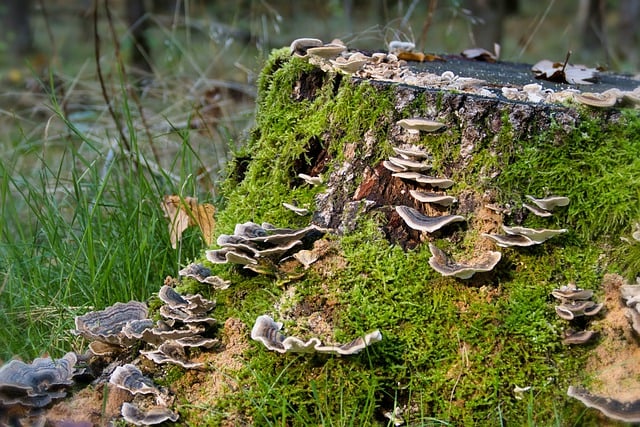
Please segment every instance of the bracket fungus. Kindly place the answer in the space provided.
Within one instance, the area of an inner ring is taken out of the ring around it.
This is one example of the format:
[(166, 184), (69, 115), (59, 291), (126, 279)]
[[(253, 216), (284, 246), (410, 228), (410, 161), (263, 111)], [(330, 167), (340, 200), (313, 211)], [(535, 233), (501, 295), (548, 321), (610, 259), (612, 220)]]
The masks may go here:
[(115, 368), (110, 377), (109, 382), (119, 388), (128, 391), (133, 395), (138, 394), (159, 394), (160, 392), (151, 379), (143, 375), (139, 368), (131, 364), (126, 364)]
[(259, 272), (264, 271), (260, 268), (263, 264), (272, 265), (277, 264), (291, 254), (298, 252), (303, 249), (304, 241), (314, 240), (327, 231), (314, 225), (299, 229), (279, 228), (267, 223), (258, 224), (251, 222), (237, 224), (232, 235), (220, 235), (217, 240), (220, 249), (206, 251), (206, 258), (213, 263), (232, 263), (244, 265), (246, 269), (255, 266), (253, 270)]
[(620, 291), (621, 297), (624, 301), (627, 307), (625, 315), (629, 320), (632, 328), (639, 336), (640, 334), (640, 279), (637, 279), (638, 283), (634, 285), (625, 284), (620, 287)]
[(549, 229), (535, 229), (517, 226), (511, 227), (503, 225), (502, 228), (508, 234), (504, 235), (489, 233), (481, 233), (482, 236), (493, 240), (501, 247), (509, 247), (516, 246), (525, 247), (540, 244), (557, 235), (567, 232), (566, 229), (551, 230)]
[(429, 265), (436, 271), (444, 276), (451, 276), (463, 279), (468, 279), (478, 272), (487, 272), (492, 270), (501, 259), (501, 253), (492, 251), (486, 252), (473, 263), (459, 263), (453, 260), (449, 255), (432, 243), (428, 243), (432, 255), (429, 259)]
[[(605, 305), (602, 303), (597, 304), (591, 300), (594, 291), (577, 288), (575, 284), (571, 283), (558, 289), (554, 289), (551, 293), (553, 297), (560, 300), (561, 304), (554, 307), (556, 314), (563, 320), (571, 321), (579, 317), (584, 316), (590, 317), (594, 316), (600, 312)], [(566, 345), (585, 344), (595, 337), (596, 333), (588, 330), (580, 331), (575, 331), (571, 329), (566, 332), (562, 343)]]
[(536, 198), (530, 195), (525, 196), (540, 208), (550, 211), (557, 207), (561, 207), (566, 206), (570, 203), (570, 199), (568, 197), (560, 196), (550, 196), (543, 198)]
[(416, 182), (421, 184), (425, 184), (429, 185), (433, 187), (444, 188), (442, 189), (451, 187), (454, 183), (453, 181), (447, 178), (441, 178), (425, 175), (418, 172), (412, 171), (405, 171), (403, 172), (397, 172), (392, 174), (392, 176), (404, 179), (412, 180)]
[(147, 318), (148, 311), (147, 306), (143, 303), (135, 301), (131, 301), (126, 303), (117, 303), (103, 310), (90, 312), (75, 318), (75, 323), (76, 329), (74, 333), (83, 337), (91, 341), (103, 343), (111, 345), (114, 349), (128, 347), (135, 343), (136, 339), (130, 339), (123, 333), (123, 329), (127, 323), (145, 319)]
[(424, 231), (432, 233), (451, 223), (465, 221), (465, 217), (458, 215), (447, 215), (431, 217), (423, 214), (413, 208), (406, 206), (396, 206), (395, 210), (410, 228), (420, 231)]
[(402, 157), (389, 157), (388, 161), (394, 165), (400, 168), (404, 168), (404, 171), (414, 171), (419, 172), (431, 169), (432, 165), (424, 161), (409, 159)]
[(437, 193), (428, 192), (420, 190), (413, 190), (413, 189), (409, 191), (412, 197), (421, 202), (426, 203), (430, 203), (437, 204), (443, 206), (450, 206), (458, 201), (455, 197)]
[(322, 46), (323, 44), (322, 40), (314, 38), (299, 38), (292, 41), (290, 45), (290, 53), (293, 55), (302, 56), (306, 56), (308, 49), (310, 48)]
[(379, 330), (373, 331), (346, 344), (336, 345), (323, 345), (319, 339), (314, 337), (305, 342), (299, 338), (295, 337), (288, 337), (279, 332), (282, 328), (283, 324), (275, 321), (268, 315), (261, 315), (256, 320), (251, 332), (251, 338), (262, 343), (267, 349), (281, 353), (325, 353), (343, 355), (350, 355), (358, 353), (371, 344), (381, 340), (382, 336)]
[(403, 119), (395, 123), (406, 130), (411, 134), (419, 134), (420, 131), (430, 132), (434, 132), (439, 130), (445, 126), (445, 124), (437, 121), (421, 118), (412, 118), (408, 119)]
[(0, 408), (19, 405), (28, 408), (41, 408), (47, 406), (55, 399), (59, 399), (66, 396), (65, 388), (73, 384), (72, 378), (75, 372), (75, 366), (77, 362), (77, 357), (75, 353), (69, 352), (59, 359), (43, 358), (37, 358), (28, 364), (18, 360), (13, 360), (0, 367)]
[(139, 426), (152, 425), (160, 424), (168, 421), (171, 422), (175, 422), (179, 419), (179, 415), (175, 413), (163, 406), (151, 408), (147, 410), (143, 410), (136, 406), (128, 402), (124, 402), (121, 409), (121, 415), (126, 422)]
[(596, 409), (600, 411), (609, 418), (625, 422), (632, 423), (640, 422), (640, 400), (625, 402), (591, 393), (582, 387), (569, 386), (567, 393), (568, 396), (579, 400), (587, 407)]
[(185, 277), (191, 278), (201, 283), (209, 284), (215, 289), (221, 290), (229, 288), (230, 281), (225, 280), (218, 276), (211, 275), (211, 270), (201, 264), (191, 263), (179, 271), (178, 274)]

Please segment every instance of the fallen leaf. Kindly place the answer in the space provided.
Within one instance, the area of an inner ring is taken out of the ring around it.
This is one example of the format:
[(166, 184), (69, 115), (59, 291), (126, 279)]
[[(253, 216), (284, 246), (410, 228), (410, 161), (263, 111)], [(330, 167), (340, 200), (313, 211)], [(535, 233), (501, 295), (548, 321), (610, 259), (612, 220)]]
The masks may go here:
[(441, 61), (445, 60), (441, 57), (436, 55), (430, 54), (426, 54), (419, 52), (398, 52), (397, 55), (398, 59), (402, 60), (411, 61), (426, 62)]
[(532, 71), (536, 74), (536, 78), (558, 83), (579, 84), (591, 84), (597, 81), (598, 70), (594, 68), (589, 68), (583, 65), (574, 65), (567, 63), (571, 52), (569, 52), (564, 63), (554, 62), (545, 59), (540, 61), (532, 66)]
[(473, 59), (479, 61), (492, 62), (490, 63), (496, 62), (499, 57), (500, 51), (500, 45), (496, 43), (494, 46), (494, 52), (491, 52), (483, 48), (472, 48), (464, 50), (462, 53), (463, 56), (469, 59)]
[(182, 198), (176, 195), (166, 195), (161, 203), (161, 207), (166, 216), (169, 220), (169, 230), (171, 245), (173, 249), (177, 248), (177, 243), (181, 240), (182, 234), (189, 226), (198, 226), (207, 245), (211, 245), (214, 239), (215, 223), (214, 217), (215, 207), (210, 204), (198, 204), (197, 198), (187, 197)]

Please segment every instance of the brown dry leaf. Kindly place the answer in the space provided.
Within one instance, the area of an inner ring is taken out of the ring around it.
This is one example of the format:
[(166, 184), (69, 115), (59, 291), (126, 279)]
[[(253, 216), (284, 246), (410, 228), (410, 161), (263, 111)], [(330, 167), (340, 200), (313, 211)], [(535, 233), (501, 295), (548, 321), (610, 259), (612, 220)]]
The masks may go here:
[(204, 240), (207, 245), (211, 245), (214, 239), (215, 223), (214, 217), (215, 207), (210, 204), (198, 204), (197, 198), (187, 197), (182, 198), (176, 195), (166, 195), (163, 199), (161, 206), (166, 217), (169, 218), (169, 231), (172, 248), (177, 248), (177, 243), (181, 240), (182, 234), (187, 227), (192, 226), (198, 226), (202, 233)]
[(464, 50), (462, 54), (465, 58), (472, 59), (479, 61), (492, 62), (490, 63), (496, 62), (499, 57), (501, 48), (499, 44), (495, 43), (494, 46), (494, 52), (491, 52), (483, 48), (472, 48)]
[(564, 63), (557, 62), (553, 62), (549, 60), (542, 60), (532, 66), (532, 71), (536, 74), (536, 78), (558, 83), (579, 84), (593, 84), (597, 79), (598, 70), (594, 68), (589, 68), (583, 65), (576, 65), (568, 64), (569, 53)]
[(436, 55), (430, 54), (426, 54), (419, 52), (412, 52), (405, 51), (397, 53), (398, 59), (403, 60), (409, 61), (426, 62), (441, 61), (445, 60), (441, 57)]

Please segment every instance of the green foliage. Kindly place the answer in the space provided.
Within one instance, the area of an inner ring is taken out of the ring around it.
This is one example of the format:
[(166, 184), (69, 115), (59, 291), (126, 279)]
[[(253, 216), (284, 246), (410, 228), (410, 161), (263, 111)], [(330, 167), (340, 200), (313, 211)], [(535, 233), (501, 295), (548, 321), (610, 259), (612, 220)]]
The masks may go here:
[[(159, 288), (167, 274), (176, 271), (182, 257), (194, 258), (201, 245), (201, 238), (195, 233), (185, 233), (181, 251), (172, 250), (168, 242), (167, 223), (159, 204), (163, 195), (180, 191), (171, 186), (166, 176), (148, 170), (138, 149), (136, 139), (132, 139), (134, 153), (111, 152), (79, 132), (69, 138), (62, 160), (54, 166), (42, 158), (33, 174), (19, 173), (13, 169), (12, 159), (0, 163), (0, 274), (2, 285), (0, 295), (0, 318), (5, 326), (0, 333), (0, 340), (5, 344), (0, 351), (0, 358), (7, 360), (16, 354), (28, 360), (47, 352), (56, 357), (69, 350), (70, 332), (75, 317), (92, 309), (101, 309), (118, 301), (144, 300)], [(176, 158), (188, 158), (192, 153), (186, 148)], [(185, 188), (190, 185), (187, 178)]]

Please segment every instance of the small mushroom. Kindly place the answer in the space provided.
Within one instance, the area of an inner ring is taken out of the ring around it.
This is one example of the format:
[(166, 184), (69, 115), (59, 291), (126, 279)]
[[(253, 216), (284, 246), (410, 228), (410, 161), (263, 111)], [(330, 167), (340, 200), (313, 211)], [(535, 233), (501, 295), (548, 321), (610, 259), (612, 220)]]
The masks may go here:
[(370, 58), (354, 56), (352, 56), (347, 59), (345, 58), (339, 57), (335, 60), (328, 60), (334, 68), (349, 74), (353, 74), (360, 70), (363, 66), (369, 62)]
[(154, 425), (169, 421), (171, 422), (175, 422), (179, 419), (179, 415), (173, 412), (166, 407), (162, 406), (152, 408), (144, 411), (129, 402), (124, 402), (121, 409), (121, 414), (125, 421), (133, 424), (137, 426)]
[(567, 345), (577, 345), (584, 344), (588, 342), (596, 336), (596, 332), (588, 330), (581, 331), (577, 331), (569, 330), (566, 334), (564, 339), (562, 340), (562, 344)]
[(404, 52), (413, 52), (416, 46), (414, 42), (395, 40), (391, 40), (388, 45), (388, 49), (390, 53), (396, 54)]
[(310, 250), (300, 250), (292, 256), (303, 265), (305, 270), (309, 268), (312, 264), (318, 260), (320, 256), (317, 252)]
[(541, 209), (548, 211), (552, 211), (554, 208), (558, 207), (567, 206), (570, 202), (569, 198), (562, 196), (551, 196), (543, 198), (536, 198), (527, 194), (526, 197), (530, 200), (537, 206)]
[(417, 200), (424, 203), (432, 203), (437, 204), (443, 206), (450, 206), (458, 200), (455, 197), (442, 194), (435, 193), (418, 190), (410, 190), (410, 195)]
[(396, 211), (410, 228), (420, 231), (424, 231), (432, 233), (451, 223), (465, 221), (465, 217), (458, 215), (446, 215), (434, 217), (431, 217), (424, 215), (415, 209), (407, 206), (396, 206)]
[(608, 397), (594, 394), (581, 387), (569, 386), (567, 393), (568, 396), (579, 400), (587, 407), (596, 409), (600, 411), (609, 418), (625, 422), (632, 423), (640, 422), (640, 400), (625, 402)]
[(588, 300), (592, 298), (593, 294), (593, 290), (588, 290), (577, 288), (574, 284), (570, 284), (557, 289), (552, 290), (552, 294), (555, 298), (559, 299), (564, 302), (571, 301)]
[(434, 132), (444, 127), (446, 124), (432, 120), (421, 118), (413, 118), (409, 119), (402, 119), (396, 123), (411, 134), (417, 134), (421, 131), (430, 132)]
[(501, 259), (501, 253), (490, 251), (483, 254), (481, 258), (472, 264), (464, 263), (459, 263), (455, 261), (447, 254), (432, 243), (429, 243), (429, 248), (432, 254), (429, 260), (429, 265), (444, 276), (451, 276), (463, 279), (467, 279), (471, 277), (477, 272), (484, 272), (491, 271)]

